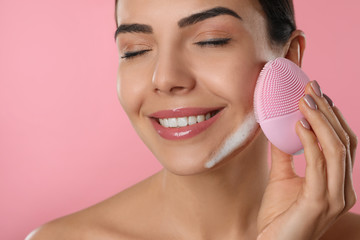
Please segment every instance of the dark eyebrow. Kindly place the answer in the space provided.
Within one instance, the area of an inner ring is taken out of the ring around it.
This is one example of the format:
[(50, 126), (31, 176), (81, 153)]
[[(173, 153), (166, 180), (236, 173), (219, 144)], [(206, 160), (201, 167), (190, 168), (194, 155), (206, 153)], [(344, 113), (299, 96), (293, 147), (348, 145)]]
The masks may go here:
[[(243, 19), (234, 11), (228, 8), (222, 7), (216, 7), (211, 9), (210, 9), (197, 13), (193, 14), (178, 21), (178, 24), (179, 28), (183, 28), (187, 26), (192, 25), (204, 20), (221, 15), (228, 15), (233, 16), (241, 20)], [(121, 24), (117, 29), (114, 36), (116, 40), (116, 38), (119, 33), (123, 33), (136, 32), (141, 33), (152, 34), (153, 30), (151, 26), (150, 25), (140, 24)]]
[(121, 24), (117, 29), (115, 33), (115, 38), (120, 33), (125, 33), (134, 32), (145, 33), (149, 34), (153, 33), (152, 27), (148, 25), (142, 24)]
[(191, 25), (195, 24), (198, 22), (205, 20), (209, 18), (215, 17), (219, 15), (228, 15), (233, 16), (241, 20), (243, 19), (234, 11), (228, 8), (222, 7), (216, 7), (199, 13), (194, 14), (188, 17), (186, 17), (182, 19), (178, 22), (178, 26), (181, 28)]

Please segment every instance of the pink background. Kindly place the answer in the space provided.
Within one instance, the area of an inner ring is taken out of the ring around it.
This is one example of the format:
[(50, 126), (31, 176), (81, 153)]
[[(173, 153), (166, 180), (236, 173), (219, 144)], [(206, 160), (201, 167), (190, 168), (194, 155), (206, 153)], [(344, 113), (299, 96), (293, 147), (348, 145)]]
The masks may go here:
[[(49, 1), (45, 0), (21, 1), (10, 1), (0, 0), (0, 194), (0, 239), (8, 240), (23, 239), (31, 230), (48, 221), (92, 205), (110, 196), (158, 171), (161, 167), (133, 130), (117, 99), (116, 92), (117, 50), (113, 38), (115, 28), (114, 17), (114, 1), (88, 0), (77, 0)], [(360, 35), (358, 28), (360, 4), (357, 0), (348, 0), (342, 4), (334, 0), (295, 0), (298, 25), (307, 34), (307, 47), (303, 67), (311, 78), (318, 80), (324, 92), (330, 96), (341, 110), (356, 133), (360, 133), (360, 117), (358, 101), (360, 82), (360, 68), (358, 62)], [(360, 194), (359, 161), (354, 170), (355, 189)], [(303, 173), (303, 159), (296, 159), (297, 168)], [(360, 214), (360, 202), (351, 210)]]

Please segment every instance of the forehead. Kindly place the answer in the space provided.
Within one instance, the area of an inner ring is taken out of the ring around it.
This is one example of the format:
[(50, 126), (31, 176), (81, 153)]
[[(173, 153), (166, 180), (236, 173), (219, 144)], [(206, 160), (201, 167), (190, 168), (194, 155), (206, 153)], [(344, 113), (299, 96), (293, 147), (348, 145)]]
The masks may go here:
[(155, 25), (157, 21), (161, 24), (175, 22), (182, 18), (201, 11), (219, 6), (228, 8), (234, 11), (244, 19), (250, 21), (258, 15), (262, 15), (262, 9), (258, 1), (259, 0), (150, 0), (119, 0), (117, 6), (117, 20), (119, 24), (124, 23), (128, 23), (136, 21), (139, 22), (153, 22)]

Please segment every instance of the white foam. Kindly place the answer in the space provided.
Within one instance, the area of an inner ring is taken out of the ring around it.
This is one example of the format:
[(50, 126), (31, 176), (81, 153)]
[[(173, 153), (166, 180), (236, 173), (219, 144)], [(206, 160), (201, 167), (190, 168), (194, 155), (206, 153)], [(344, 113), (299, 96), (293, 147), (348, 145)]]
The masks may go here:
[(205, 167), (207, 168), (211, 168), (214, 166), (231, 153), (236, 149), (244, 145), (248, 139), (254, 132), (257, 128), (257, 123), (256, 121), (254, 112), (253, 111), (249, 114), (248, 114), (243, 122), (233, 134), (226, 139), (222, 146), (213, 157), (209, 161), (205, 163)]

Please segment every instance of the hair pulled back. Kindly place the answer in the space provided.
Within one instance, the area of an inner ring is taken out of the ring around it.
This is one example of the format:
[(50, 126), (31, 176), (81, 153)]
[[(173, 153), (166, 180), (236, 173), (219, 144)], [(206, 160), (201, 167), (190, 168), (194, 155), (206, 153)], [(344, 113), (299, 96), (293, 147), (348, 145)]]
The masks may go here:
[[(290, 37), (292, 33), (296, 28), (295, 15), (294, 13), (293, 0), (258, 0), (261, 5), (264, 12), (266, 16), (268, 33), (270, 39), (273, 43), (277, 45), (281, 45), (286, 43)], [(118, 0), (115, 0), (115, 15), (116, 27), (118, 27), (117, 18), (117, 6)]]

